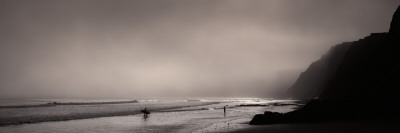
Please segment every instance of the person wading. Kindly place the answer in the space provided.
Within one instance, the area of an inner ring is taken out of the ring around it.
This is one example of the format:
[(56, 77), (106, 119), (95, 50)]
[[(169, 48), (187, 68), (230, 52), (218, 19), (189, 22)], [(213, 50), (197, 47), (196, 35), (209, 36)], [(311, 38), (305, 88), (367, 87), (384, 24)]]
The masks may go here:
[(224, 106), (224, 115), (226, 115), (226, 106)]

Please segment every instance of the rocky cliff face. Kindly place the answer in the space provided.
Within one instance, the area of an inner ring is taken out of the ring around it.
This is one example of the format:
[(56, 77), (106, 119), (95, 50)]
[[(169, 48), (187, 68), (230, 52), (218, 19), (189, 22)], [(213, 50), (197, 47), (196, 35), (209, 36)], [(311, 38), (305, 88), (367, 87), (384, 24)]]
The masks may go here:
[(324, 89), (320, 96), (321, 99), (330, 100), (345, 100), (371, 102), (375, 103), (398, 104), (397, 95), (400, 91), (400, 45), (400, 9), (399, 7), (393, 16), (389, 33), (375, 33), (365, 38), (355, 42), (351, 45), (343, 58), (343, 62), (338, 67), (337, 71)]
[[(400, 81), (395, 75), (399, 75), (399, 57), (398, 50), (400, 50), (399, 42), (400, 34), (400, 11), (398, 8), (393, 17), (389, 33), (372, 33), (371, 35), (357, 41), (341, 44), (334, 47), (329, 51), (327, 55), (310, 65), (310, 66), (306, 71), (302, 73), (294, 85), (290, 88), (288, 92), (293, 98), (300, 99), (311, 99), (317, 97), (324, 99), (341, 99), (345, 100), (354, 99), (368, 99), (371, 97), (386, 98), (397, 91), (389, 88), (395, 87), (399, 87), (396, 82)], [(389, 94), (383, 94), (384, 89)]]
[[(303, 95), (309, 93), (310, 96), (319, 96), (319, 98), (311, 101), (302, 108), (298, 110), (284, 114), (279, 114), (266, 112), (264, 115), (256, 115), (250, 123), (253, 124), (264, 124), (293, 122), (341, 120), (352, 119), (366, 119), (370, 120), (375, 118), (382, 119), (388, 119), (396, 121), (400, 118), (400, 100), (397, 95), (400, 94), (400, 6), (393, 16), (390, 29), (388, 33), (374, 33), (364, 38), (346, 45), (346, 50), (332, 50), (332, 56), (336, 56), (340, 59), (323, 58), (314, 63), (310, 67), (298, 80), (294, 86), (299, 85), (303, 85), (307, 88), (291, 88), (295, 91), (303, 91)], [(319, 82), (314, 83), (316, 90), (308, 90), (307, 86), (313, 86), (312, 81)], [(337, 51), (344, 52), (345, 53), (337, 53)]]
[(288, 91), (289, 97), (296, 99), (312, 99), (319, 96), (321, 92), (326, 86), (327, 83), (332, 77), (337, 70), (338, 66), (342, 62), (344, 54), (346, 53), (349, 47), (353, 43), (348, 42), (346, 43), (338, 44), (330, 49), (329, 52), (320, 59), (312, 63), (309, 67), (305, 72), (301, 73), (298, 79)]

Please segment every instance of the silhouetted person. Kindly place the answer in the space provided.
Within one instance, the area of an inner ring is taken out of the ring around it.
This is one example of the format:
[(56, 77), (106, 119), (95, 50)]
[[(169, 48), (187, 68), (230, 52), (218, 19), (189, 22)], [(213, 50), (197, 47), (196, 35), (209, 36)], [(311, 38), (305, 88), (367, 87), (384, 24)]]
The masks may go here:
[(145, 123), (148, 117), (147, 111), (148, 112), (146, 108), (143, 110), (142, 111), (144, 115), (145, 116), (143, 116)]
[(226, 115), (226, 106), (224, 106), (224, 115)]
[(148, 109), (146, 108), (143, 110), (140, 111), (144, 114), (144, 117), (147, 117), (148, 114), (150, 114), (150, 112), (146, 110)]

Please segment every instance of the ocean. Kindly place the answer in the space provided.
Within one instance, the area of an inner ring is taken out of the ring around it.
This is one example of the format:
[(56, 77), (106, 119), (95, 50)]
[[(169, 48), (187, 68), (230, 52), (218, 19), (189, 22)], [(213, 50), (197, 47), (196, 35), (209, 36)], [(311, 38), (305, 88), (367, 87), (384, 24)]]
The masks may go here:
[[(52, 132), (66, 132), (70, 133), (87, 132), (119, 132), (123, 133), (132, 132), (138, 133), (157, 132), (170, 133), (203, 132), (229, 132), (249, 127), (248, 123), (255, 114), (261, 114), (265, 111), (281, 112), (282, 113), (291, 111), (297, 107), (295, 100), (281, 100), (266, 98), (137, 98), (133, 99), (31, 99), (9, 100), (0, 100), (0, 119), (1, 124), (0, 132), (31, 132), (35, 133)], [(146, 117), (139, 111), (145, 108), (151, 113)], [(48, 104), (53, 106), (26, 106), (29, 105), (46, 105)], [(132, 102), (124, 103), (124, 101), (133, 101), (137, 99), (137, 102)], [(224, 105), (226, 108), (226, 113), (224, 113)], [(75, 103), (73, 104), (64, 104), (66, 103)], [(53, 105), (54, 102), (58, 103)]]

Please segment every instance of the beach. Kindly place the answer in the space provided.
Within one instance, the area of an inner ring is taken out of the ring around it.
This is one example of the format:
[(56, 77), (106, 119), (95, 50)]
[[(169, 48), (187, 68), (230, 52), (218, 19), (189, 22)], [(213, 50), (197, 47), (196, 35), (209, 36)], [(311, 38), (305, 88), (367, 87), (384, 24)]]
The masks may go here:
[[(293, 100), (280, 100), (253, 98), (202, 98), (196, 99), (174, 98), (168, 99), (143, 99), (136, 103), (109, 104), (95, 105), (59, 105), (51, 107), (17, 108), (0, 109), (1, 122), (3, 123), (7, 120), (13, 120), (13, 118), (36, 119), (40, 119), (44, 121), (24, 122), (24, 124), (11, 124), (0, 126), (0, 132), (94, 132), (137, 132), (141, 133), (150, 132), (210, 132), (230, 132), (253, 127), (247, 124), (252, 118), (256, 114), (262, 113), (266, 110), (280, 112), (287, 112), (292, 110), (296, 107), (295, 105), (281, 106), (272, 106), (277, 103), (293, 103)], [(139, 111), (145, 108), (152, 113), (146, 118)], [(223, 111), (224, 106), (226, 106), (226, 115)], [(91, 116), (89, 117), (81, 117), (83, 116)], [(61, 119), (53, 119), (55, 118), (63, 118)]]

